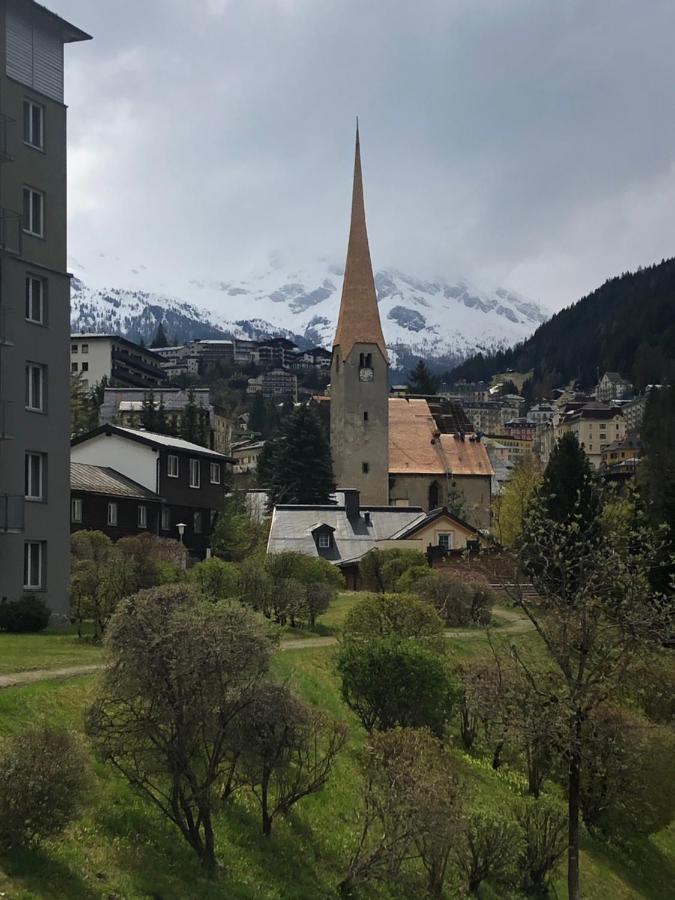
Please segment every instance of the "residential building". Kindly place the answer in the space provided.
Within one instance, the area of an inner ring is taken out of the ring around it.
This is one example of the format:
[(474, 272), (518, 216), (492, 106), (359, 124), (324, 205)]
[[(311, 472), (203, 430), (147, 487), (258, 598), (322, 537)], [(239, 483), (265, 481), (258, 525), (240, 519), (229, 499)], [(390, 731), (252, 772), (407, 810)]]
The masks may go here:
[(161, 367), (160, 358), (152, 351), (117, 335), (93, 334), (73, 334), (70, 341), (71, 376), (81, 375), (85, 386), (92, 387), (101, 383), (105, 377), (107, 385), (148, 388), (160, 386), (166, 377)]
[(408, 506), (362, 506), (358, 491), (347, 490), (338, 493), (338, 503), (328, 505), (277, 505), (273, 512), (267, 549), (268, 555), (292, 551), (326, 559), (340, 568), (350, 589), (361, 588), (358, 569), (359, 562), (365, 554), (374, 549), (408, 549), (426, 553), (431, 548), (445, 553), (479, 546), (485, 539), (477, 530), (445, 509), (438, 509), (428, 514), (418, 507)]
[(450, 399), (472, 402), (473, 401), (483, 402), (489, 399), (490, 395), (490, 385), (485, 381), (473, 382), (475, 383), (460, 382), (453, 384), (441, 384), (440, 393)]
[(536, 425), (542, 425), (552, 421), (555, 415), (556, 410), (553, 404), (544, 400), (543, 402), (533, 405), (528, 412), (526, 417), (527, 421)]
[[(152, 388), (152, 393), (157, 409), (162, 409), (166, 423), (174, 433), (179, 433), (183, 423), (185, 411), (191, 400), (197, 408), (208, 413), (209, 425), (209, 448), (225, 454), (229, 453), (232, 439), (232, 420), (223, 409), (211, 402), (211, 393), (209, 388), (194, 388), (190, 390), (173, 387)], [(146, 399), (149, 395), (149, 389), (141, 388), (106, 387), (99, 413), (99, 424), (111, 423), (131, 428), (139, 428), (142, 423), (141, 416)]]
[(258, 462), (259, 457), (265, 445), (265, 441), (257, 440), (246, 440), (232, 444), (231, 453), (233, 461), (233, 472), (235, 476), (257, 472)]
[(33, 0), (6, 0), (0, 6), (0, 336), (0, 598), (15, 599), (28, 592), (44, 597), (57, 621), (68, 614), (69, 556), (68, 502), (69, 492), (69, 376), (65, 365), (70, 329), (70, 278), (67, 271), (66, 107), (64, 101), (64, 44), (88, 40), (90, 36)]
[(636, 397), (623, 406), (622, 409), (626, 426), (626, 433), (632, 435), (639, 434), (644, 418), (648, 398), (651, 391), (660, 389), (661, 385), (648, 385), (644, 393)]
[(633, 385), (616, 372), (605, 372), (595, 389), (595, 396), (598, 401), (603, 402), (607, 402), (611, 400), (622, 400), (631, 398), (633, 395)]
[(247, 394), (261, 393), (266, 399), (287, 398), (297, 403), (298, 395), (298, 378), (294, 373), (280, 368), (276, 368), (263, 372), (258, 377), (248, 379)]
[(331, 363), (331, 392), (330, 433), (335, 475), (338, 487), (359, 490), (365, 504), (387, 506), (389, 502), (388, 428), (389, 359), (381, 325), (369, 248), (364, 203), (359, 134), (357, 127), (350, 231), (340, 307)]
[(445, 506), (452, 507), (454, 501), (461, 503), (464, 519), (474, 528), (485, 529), (490, 528), (491, 485), (494, 473), (486, 447), (476, 435), (463, 433), (445, 434), (440, 432), (426, 400), (419, 399), (389, 398), (389, 498), (393, 505), (418, 506), (428, 511)]
[(531, 446), (533, 440), (538, 426), (534, 423), (528, 421), (524, 416), (506, 421), (503, 431), (499, 434), (503, 436), (527, 443)]
[(500, 448), (496, 455), (501, 461), (507, 461), (516, 464), (531, 454), (533, 447), (533, 439), (524, 438), (507, 434), (488, 435), (482, 436), (482, 441), (489, 451), (491, 447)]
[(462, 404), (468, 417), (472, 424), (472, 430), (476, 432), (494, 434), (502, 433), (505, 423), (514, 417), (514, 408), (502, 400), (491, 400), (483, 401), (463, 400)]
[(160, 524), (158, 534), (163, 537), (182, 538), (191, 556), (203, 559), (207, 554), (216, 517), (224, 502), (224, 488), (225, 466), (233, 460), (220, 453), (178, 438), (107, 424), (72, 440), (71, 454), (73, 462), (111, 469), (150, 491), (163, 500)]
[(575, 434), (580, 445), (584, 449), (593, 468), (599, 468), (602, 462), (602, 453), (606, 446), (617, 441), (623, 441), (626, 435), (625, 421), (621, 410), (606, 404), (591, 402), (577, 409), (567, 412), (561, 419), (556, 429), (556, 438), (567, 432), (571, 432)]
[(94, 530), (103, 532), (113, 540), (145, 533), (160, 534), (164, 501), (157, 493), (128, 478), (112, 468), (75, 462), (71, 462), (71, 533), (81, 530)]
[(636, 465), (640, 458), (641, 454), (641, 443), (637, 438), (629, 436), (623, 440), (615, 441), (604, 447), (601, 454), (603, 467), (609, 467), (614, 466), (620, 463), (632, 462)]

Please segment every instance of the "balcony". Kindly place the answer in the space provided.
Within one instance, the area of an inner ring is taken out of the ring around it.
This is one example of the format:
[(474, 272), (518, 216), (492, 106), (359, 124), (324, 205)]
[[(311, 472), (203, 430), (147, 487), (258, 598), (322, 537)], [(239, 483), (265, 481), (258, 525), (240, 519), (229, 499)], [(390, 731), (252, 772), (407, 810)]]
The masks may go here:
[(16, 120), (9, 117), (4, 114), (0, 114), (0, 163), (11, 162), (15, 158)]
[(0, 533), (19, 533), (23, 532), (25, 525), (25, 498), (22, 496), (0, 495)]
[(15, 211), (0, 207), (0, 249), (15, 254), (20, 255), (22, 250), (22, 238), (21, 215)]

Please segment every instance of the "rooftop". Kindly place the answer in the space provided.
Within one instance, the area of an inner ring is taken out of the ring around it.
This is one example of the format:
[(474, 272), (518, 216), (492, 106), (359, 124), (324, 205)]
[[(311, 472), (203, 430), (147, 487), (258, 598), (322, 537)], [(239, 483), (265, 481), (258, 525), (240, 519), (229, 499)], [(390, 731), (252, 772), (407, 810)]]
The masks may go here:
[(70, 474), (71, 490), (93, 493), (127, 499), (152, 500), (159, 502), (164, 502), (160, 496), (111, 468), (83, 463), (71, 462), (70, 467)]
[(226, 455), (194, 443), (172, 436), (161, 434), (109, 424), (105, 424), (92, 431), (74, 438), (71, 442), (72, 446), (76, 446), (102, 434), (119, 436), (152, 446), (162, 446), (197, 455), (207, 456), (215, 459), (228, 460)]

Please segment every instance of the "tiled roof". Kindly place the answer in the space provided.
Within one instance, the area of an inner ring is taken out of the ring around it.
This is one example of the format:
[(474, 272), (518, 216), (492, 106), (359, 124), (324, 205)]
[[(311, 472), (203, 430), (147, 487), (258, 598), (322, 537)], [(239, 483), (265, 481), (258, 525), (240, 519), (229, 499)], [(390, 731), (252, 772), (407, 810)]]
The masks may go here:
[(346, 263), (338, 321), (333, 346), (340, 346), (342, 358), (346, 359), (356, 343), (377, 345), (386, 361), (388, 357), (380, 319), (367, 233), (363, 192), (359, 134), (357, 126), (351, 220)]
[(494, 474), (485, 445), (472, 435), (465, 435), (464, 440), (454, 434), (439, 434), (437, 427), (426, 400), (419, 399), (389, 398), (389, 470), (391, 474), (469, 475), (490, 476)]
[[(318, 557), (318, 549), (312, 533), (318, 527), (327, 526), (333, 529), (333, 547), (321, 555), (335, 563), (359, 559), (380, 541), (386, 540), (426, 514), (418, 507), (366, 507), (361, 509), (361, 517), (357, 520), (349, 520), (344, 506), (301, 506), (281, 505), (274, 508), (267, 550), (269, 554), (294, 551)], [(364, 512), (369, 513), (369, 523), (365, 520)]]
[(83, 463), (71, 462), (70, 467), (70, 474), (71, 490), (100, 494), (129, 499), (152, 500), (159, 502), (163, 502), (160, 496), (111, 468)]

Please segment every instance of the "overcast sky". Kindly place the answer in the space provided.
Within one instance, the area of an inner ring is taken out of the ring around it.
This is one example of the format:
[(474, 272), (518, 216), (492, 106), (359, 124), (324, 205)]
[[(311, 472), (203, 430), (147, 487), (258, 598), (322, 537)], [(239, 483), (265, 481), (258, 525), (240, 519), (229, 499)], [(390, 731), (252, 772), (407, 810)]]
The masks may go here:
[(674, 254), (675, 245), (675, 2), (668, 0), (210, 0), (45, 0), (48, 6), (95, 36), (91, 43), (67, 46), (67, 99), (70, 109), (70, 252), (84, 263), (102, 253), (173, 276), (232, 278), (264, 265), (273, 252), (299, 266), (320, 256), (342, 262), (346, 246), (352, 170), (354, 117), (360, 117), (367, 213), (374, 266), (394, 266), (421, 277), (464, 275), (482, 284), (503, 283), (555, 309), (571, 302), (612, 275)]

